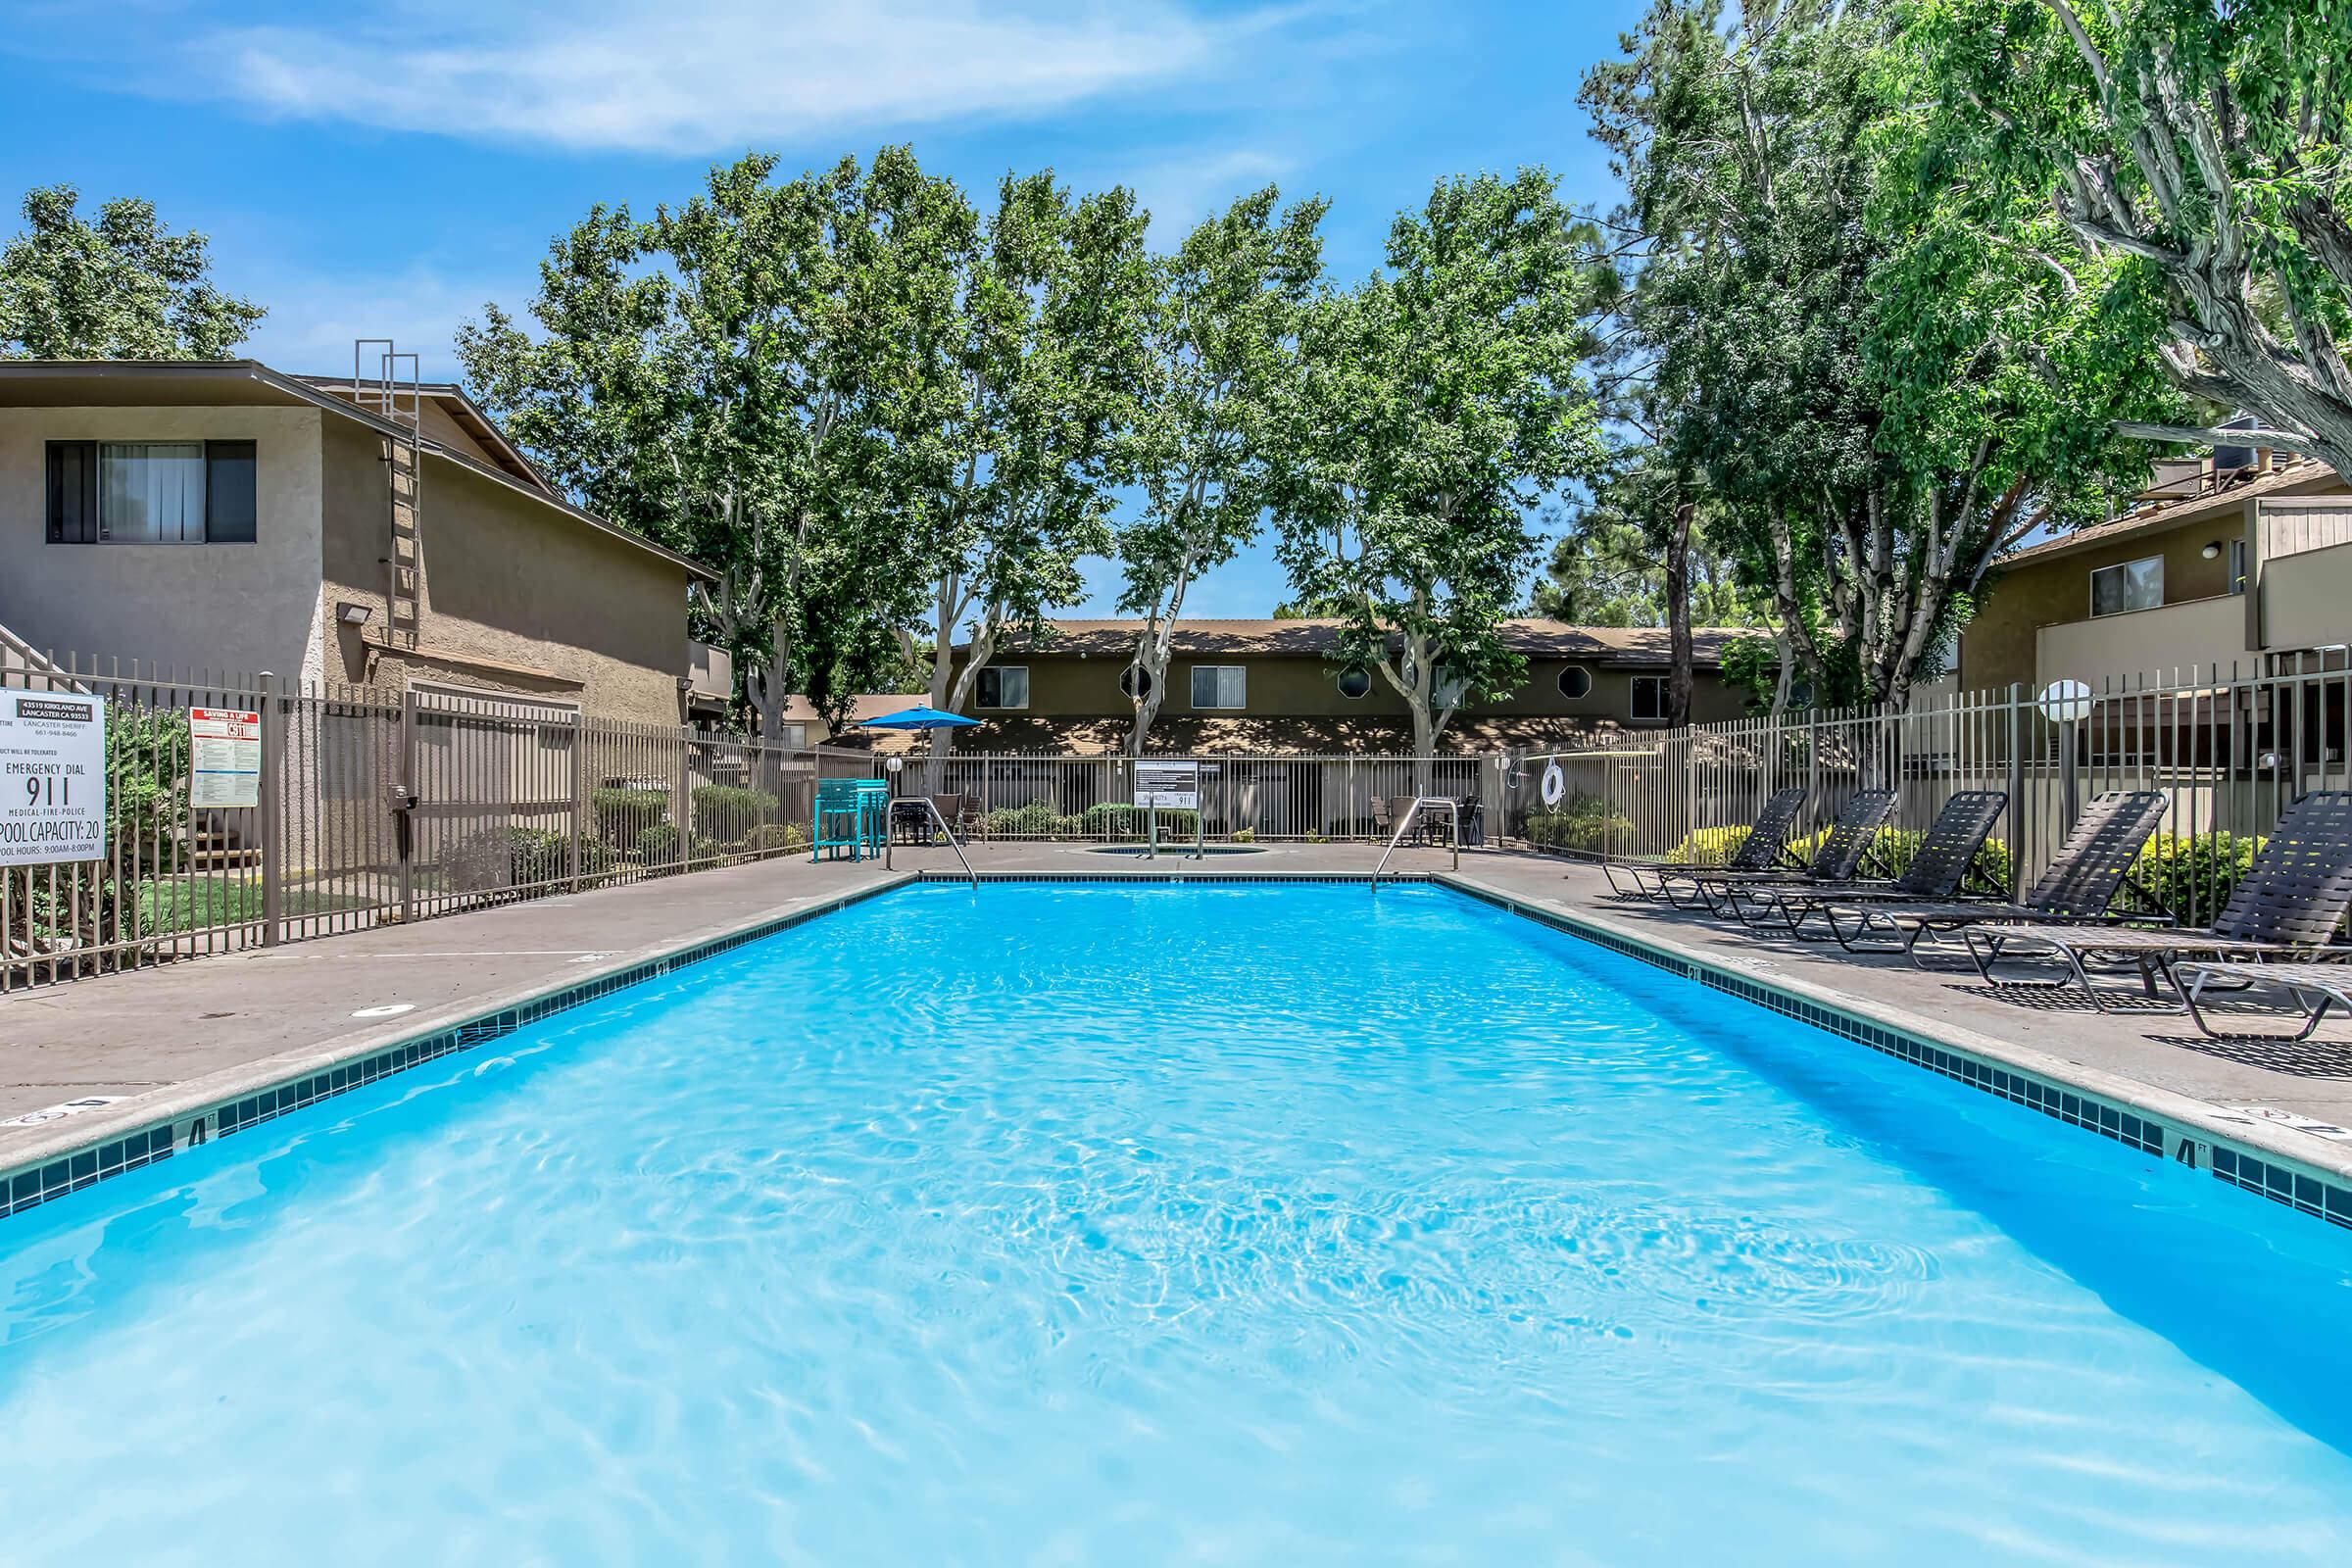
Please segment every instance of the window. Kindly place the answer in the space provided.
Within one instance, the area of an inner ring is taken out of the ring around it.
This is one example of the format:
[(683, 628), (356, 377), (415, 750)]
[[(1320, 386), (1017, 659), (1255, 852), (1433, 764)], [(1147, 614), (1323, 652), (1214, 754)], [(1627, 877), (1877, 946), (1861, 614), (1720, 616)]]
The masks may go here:
[(1587, 666), (1573, 664), (1563, 667), (1557, 678), (1557, 688), (1563, 697), (1572, 701), (1582, 700), (1591, 694), (1592, 682), (1591, 671)]
[(179, 544), (252, 542), (257, 534), (256, 447), (251, 441), (107, 442), (64, 441), (48, 443), (46, 515), (48, 542), (74, 544), (107, 543)]
[(2093, 617), (2161, 607), (2164, 600), (2163, 564), (2161, 557), (2152, 557), (2097, 569), (2090, 573), (2091, 606), (2090, 612)]
[(1658, 675), (1637, 675), (1632, 677), (1630, 717), (1635, 720), (1663, 721), (1667, 716), (1667, 677)]
[(1155, 684), (1150, 671), (1140, 665), (1131, 664), (1121, 673), (1120, 686), (1122, 693), (1131, 699), (1139, 701), (1150, 696)]
[(986, 710), (1026, 710), (1029, 705), (1029, 672), (1027, 666), (988, 666), (980, 670), (977, 688), (977, 707)]
[(1371, 683), (1368, 671), (1360, 669), (1350, 669), (1341, 672), (1337, 678), (1338, 689), (1343, 697), (1350, 699), (1361, 699), (1367, 695)]
[(2233, 595), (2243, 595), (2247, 590), (2246, 557), (2246, 541), (2242, 538), (2229, 541), (2229, 592)]
[(1191, 671), (1191, 703), (1195, 710), (1241, 710), (1246, 708), (1246, 667), (1236, 665), (1194, 665)]

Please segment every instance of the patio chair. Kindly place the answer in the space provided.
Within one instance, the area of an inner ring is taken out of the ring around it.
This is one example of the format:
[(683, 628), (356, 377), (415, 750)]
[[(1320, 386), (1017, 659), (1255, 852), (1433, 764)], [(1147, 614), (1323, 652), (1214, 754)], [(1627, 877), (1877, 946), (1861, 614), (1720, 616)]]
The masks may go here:
[(2158, 790), (2103, 793), (2088, 804), (2039, 878), (2021, 903), (1958, 900), (1923, 903), (1829, 900), (1825, 914), (1838, 941), (1848, 952), (1900, 952), (1925, 968), (1919, 950), (1922, 938), (1990, 921), (2017, 923), (2089, 923), (2169, 921), (2170, 917), (2139, 911), (2112, 911), (2110, 906), (2129, 879), (2131, 868), (2167, 809), (2166, 796)]
[[(1723, 862), (1679, 861), (1655, 862), (1602, 860), (1602, 868), (1614, 895), (1656, 902), (1666, 898), (1664, 876), (1677, 872), (1720, 870), (1735, 873), (1767, 871), (1784, 862), (1791, 872), (1800, 869), (1803, 863), (1788, 857), (1786, 844), (1807, 794), (1802, 787), (1776, 790), (1766, 801), (1738, 850)], [(1626, 881), (1618, 879), (1622, 869)]]
[(2007, 794), (2001, 791), (1960, 791), (1949, 798), (1926, 833), (1911, 860), (1895, 879), (1880, 881), (1857, 881), (1841, 887), (1761, 887), (1751, 891), (1757, 906), (1751, 913), (1736, 889), (1733, 898), (1734, 912), (1746, 924), (1757, 927), (1769, 920), (1791, 936), (1804, 937), (1807, 918), (1834, 904), (1847, 906), (1885, 900), (1912, 904), (1952, 902), (1964, 892), (1979, 854), (2008, 806)]
[[(2177, 963), (2175, 977), (2187, 1011), (2202, 1033), (2212, 1039), (2310, 1039), (2332, 1004), (2352, 1013), (2352, 962), (2325, 961), (2285, 962), (2251, 962), (2240, 960), (2196, 960)], [(2207, 986), (2217, 981), (2229, 983), (2233, 990), (2266, 983), (2283, 987), (2306, 1015), (2302, 1028), (2291, 1037), (2218, 1031), (2212, 1027), (2199, 1004)]]
[[(2080, 985), (2102, 1011), (2195, 1013), (2176, 966), (2182, 959), (2230, 961), (2309, 958), (2329, 948), (2352, 901), (2352, 790), (2307, 793), (2283, 812), (2217, 918), (2205, 930), (2062, 929), (1994, 923), (1967, 927), (1962, 934), (1981, 976), (1993, 985), (2056, 987)], [(2121, 1006), (2091, 979), (2091, 964), (2134, 966), (2149, 1002)], [(2060, 962), (2068, 972), (2057, 978), (1996, 978), (1992, 965), (2021, 956)], [(2159, 1002), (2158, 977), (2173, 987), (2175, 1002)], [(2199, 991), (2210, 989), (2215, 974), (2207, 970)]]
[(852, 860), (861, 858), (865, 851), (868, 810), (859, 780), (837, 778), (818, 780), (811, 821), (811, 862), (835, 857), (841, 851), (847, 850)]
[[(1660, 891), (1676, 907), (1702, 907), (1717, 915), (1736, 912), (1736, 902), (1742, 891), (1774, 887), (1851, 884), (1880, 828), (1896, 806), (1896, 791), (1875, 789), (1858, 791), (1848, 797), (1809, 861), (1802, 867), (1791, 869), (1694, 868), (1665, 872), (1659, 879)], [(1693, 896), (1688, 900), (1675, 890), (1688, 883)]]

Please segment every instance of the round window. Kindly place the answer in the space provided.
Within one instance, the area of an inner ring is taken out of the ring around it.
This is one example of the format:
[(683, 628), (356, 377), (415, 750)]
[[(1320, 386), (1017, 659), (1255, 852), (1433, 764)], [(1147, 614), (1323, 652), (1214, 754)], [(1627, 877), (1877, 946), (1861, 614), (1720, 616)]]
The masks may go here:
[(1120, 686), (1122, 693), (1133, 699), (1139, 700), (1150, 695), (1153, 688), (1153, 681), (1151, 672), (1139, 665), (1130, 665), (1121, 673)]
[(1592, 682), (1590, 670), (1584, 666), (1572, 664), (1562, 669), (1557, 679), (1558, 690), (1563, 697), (1573, 701), (1587, 697), (1592, 689)]
[(1350, 669), (1342, 672), (1337, 679), (1338, 689), (1345, 698), (1361, 699), (1368, 693), (1370, 686), (1369, 672), (1358, 669)]

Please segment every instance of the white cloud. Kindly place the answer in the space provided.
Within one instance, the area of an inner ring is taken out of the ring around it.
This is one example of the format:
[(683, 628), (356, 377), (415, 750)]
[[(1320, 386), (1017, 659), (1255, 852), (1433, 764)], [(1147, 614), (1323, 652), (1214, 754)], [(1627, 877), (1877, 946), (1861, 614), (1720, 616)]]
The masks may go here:
[(589, 0), (556, 17), (523, 17), (433, 0), (399, 7), (397, 16), (258, 25), (195, 25), (132, 77), (157, 96), (216, 96), (262, 114), (572, 148), (700, 153), (854, 125), (901, 124), (1044, 112), (1093, 98), (1197, 77), (1242, 63), (1295, 14), (1275, 9), (1211, 19), (1173, 0), (1038, 0), (985, 6), (976, 0), (813, 0), (795, 8), (736, 0)]

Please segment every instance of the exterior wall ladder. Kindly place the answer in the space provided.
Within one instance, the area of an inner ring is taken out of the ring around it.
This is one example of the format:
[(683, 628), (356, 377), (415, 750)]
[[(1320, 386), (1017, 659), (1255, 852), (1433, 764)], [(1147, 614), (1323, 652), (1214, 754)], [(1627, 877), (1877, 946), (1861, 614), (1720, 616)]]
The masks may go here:
[[(395, 427), (399, 433), (385, 437), (389, 528), (386, 557), (386, 645), (414, 648), (418, 642), (424, 594), (420, 521), (420, 447), (421, 402), (419, 357), (415, 353), (403, 353), (388, 339), (356, 339), (353, 395), (356, 405)], [(376, 355), (372, 368), (368, 364), (370, 351)]]

